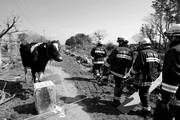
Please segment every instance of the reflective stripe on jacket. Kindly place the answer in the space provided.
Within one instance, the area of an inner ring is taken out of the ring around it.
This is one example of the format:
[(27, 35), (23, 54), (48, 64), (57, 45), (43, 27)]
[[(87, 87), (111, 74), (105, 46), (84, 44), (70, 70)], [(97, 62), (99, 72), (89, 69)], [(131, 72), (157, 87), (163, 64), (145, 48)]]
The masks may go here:
[(164, 90), (171, 93), (176, 93), (176, 92), (178, 88), (178, 86), (171, 85), (164, 83), (161, 84), (162, 90)]
[(105, 58), (107, 54), (105, 48), (102, 46), (98, 46), (94, 47), (91, 51), (91, 56), (94, 58), (92, 62), (94, 63), (92, 64), (104, 64), (104, 58)]
[(111, 71), (112, 74), (118, 77), (123, 78), (124, 76), (124, 75)]
[(93, 64), (104, 64), (104, 61), (93, 61)]
[(180, 106), (180, 100), (177, 100), (175, 97), (173, 100), (172, 98), (169, 102), (169, 104), (175, 105), (176, 106)]
[(94, 52), (96, 53), (105, 54), (105, 51), (100, 49), (101, 50), (95, 50)]
[(120, 53), (122, 54), (117, 54), (116, 57), (118, 58), (122, 58), (130, 60), (132, 60), (132, 57), (128, 55), (124, 54)]
[(144, 82), (143, 81), (142, 86), (151, 86), (152, 82)]
[(93, 59), (99, 58), (103, 58), (107, 56), (107, 54), (105, 48), (102, 46), (97, 46), (93, 48), (92, 48), (91, 52), (91, 56), (95, 58)]

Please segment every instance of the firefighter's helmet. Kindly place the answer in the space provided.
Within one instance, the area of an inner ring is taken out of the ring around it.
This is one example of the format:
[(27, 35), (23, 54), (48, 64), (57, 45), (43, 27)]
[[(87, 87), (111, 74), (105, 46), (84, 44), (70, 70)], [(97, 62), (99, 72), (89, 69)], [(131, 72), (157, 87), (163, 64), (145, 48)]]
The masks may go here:
[(166, 35), (170, 42), (171, 42), (175, 43), (180, 42), (180, 24), (174, 24), (173, 26), (169, 28), (170, 29), (163, 33)]
[(167, 36), (180, 36), (180, 24), (174, 24), (173, 26), (168, 29), (170, 30), (167, 30), (164, 34)]
[(122, 37), (118, 37), (117, 40), (118, 43), (123, 42), (126, 40)]
[(99, 39), (97, 42), (97, 45), (102, 45), (102, 43)]
[(127, 44), (128, 44), (128, 40), (124, 40), (124, 43)]

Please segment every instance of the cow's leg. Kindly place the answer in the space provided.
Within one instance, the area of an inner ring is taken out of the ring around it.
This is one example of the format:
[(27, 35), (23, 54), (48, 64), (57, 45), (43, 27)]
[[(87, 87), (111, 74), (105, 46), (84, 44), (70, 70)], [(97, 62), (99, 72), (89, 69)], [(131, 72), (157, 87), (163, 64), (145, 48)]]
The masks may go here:
[(42, 79), (44, 74), (42, 73), (44, 72), (38, 72), (38, 77), (37, 77), (39, 82), (41, 82)]
[(26, 83), (27, 81), (27, 69), (28, 68), (24, 67), (25, 79)]
[(35, 75), (35, 82), (39, 82), (40, 81), (39, 78), (39, 73), (38, 71)]
[(35, 84), (36, 82), (36, 72), (34, 71), (32, 71), (32, 80)]
[(42, 79), (44, 75), (44, 73), (43, 72), (40, 72), (39, 80), (43, 80)]

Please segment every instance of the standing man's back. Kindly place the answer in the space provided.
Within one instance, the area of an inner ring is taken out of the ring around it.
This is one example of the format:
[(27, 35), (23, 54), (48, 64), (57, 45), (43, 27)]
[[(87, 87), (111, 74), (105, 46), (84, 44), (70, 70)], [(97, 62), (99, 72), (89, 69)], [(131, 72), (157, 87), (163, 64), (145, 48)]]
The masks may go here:
[(105, 58), (107, 55), (105, 48), (104, 48), (102, 43), (100, 42), (102, 41), (98, 41), (97, 45), (93, 48), (92, 47), (91, 54), (92, 58), (93, 56), (93, 72), (94, 76), (98, 77), (99, 79), (100, 75), (100, 70), (101, 68), (104, 64)]
[(107, 72), (109, 68), (111, 73), (114, 77), (115, 83), (114, 92), (114, 96), (113, 103), (114, 107), (116, 107), (120, 105), (120, 99), (122, 92), (123, 87), (123, 82), (124, 78), (123, 78), (126, 73), (130, 68), (132, 64), (133, 60), (133, 55), (131, 50), (127, 47), (128, 41), (123, 38), (119, 37), (117, 41), (119, 44), (120, 45), (111, 52), (111, 53), (108, 57), (106, 61), (103, 73), (102, 83), (107, 84), (108, 82), (108, 74)]

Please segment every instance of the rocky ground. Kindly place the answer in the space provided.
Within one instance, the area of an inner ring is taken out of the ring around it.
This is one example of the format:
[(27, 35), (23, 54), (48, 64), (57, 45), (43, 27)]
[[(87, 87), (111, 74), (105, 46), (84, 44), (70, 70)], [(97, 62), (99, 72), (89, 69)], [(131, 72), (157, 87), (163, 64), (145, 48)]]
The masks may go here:
[[(48, 66), (46, 72), (47, 76), (43, 80), (53, 79), (56, 85), (60, 85), (59, 88), (64, 88), (64, 91), (60, 90), (56, 92), (58, 92), (57, 101), (62, 103), (63, 105), (72, 103), (84, 97), (87, 97), (87, 99), (77, 103), (78, 107), (71, 111), (77, 111), (77, 113), (72, 112), (68, 114), (69, 116), (73, 114), (77, 120), (80, 120), (86, 115), (85, 119), (98, 120), (143, 120), (144, 118), (135, 112), (131, 114), (124, 114), (122, 113), (112, 106), (113, 86), (101, 86), (97, 85), (96, 80), (94, 80), (92, 74), (89, 72), (90, 68), (85, 67), (77, 63), (74, 58), (63, 54), (64, 62), (59, 63), (52, 61)], [(8, 80), (7, 84), (4, 91), (5, 91), (11, 94), (11, 96), (15, 94), (16, 96), (4, 104), (0, 105), (0, 119), (4, 120), (5, 118), (9, 120), (20, 120), (37, 115), (34, 105), (33, 90), (33, 85), (31, 81), (30, 72), (29, 74), (28, 81), (24, 82), (24, 75), (22, 66), (20, 63), (14, 67), (1, 69), (0, 74), (0, 89), (2, 90), (6, 80)], [(73, 89), (69, 89), (68, 91), (67, 87), (70, 83), (73, 87), (74, 85)], [(57, 72), (58, 68), (63, 70), (63, 72), (59, 71)], [(73, 117), (67, 120), (74, 120)], [(61, 77), (61, 82), (57, 78)], [(76, 114), (80, 114), (79, 119)], [(74, 93), (75, 89), (78, 91)], [(65, 76), (64, 74), (69, 74)], [(122, 101), (124, 98), (122, 96)], [(80, 109), (80, 113), (78, 112)], [(152, 118), (147, 118), (150, 119)]]

